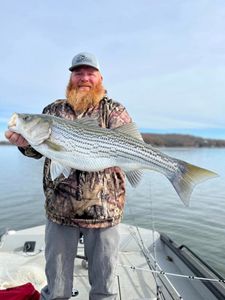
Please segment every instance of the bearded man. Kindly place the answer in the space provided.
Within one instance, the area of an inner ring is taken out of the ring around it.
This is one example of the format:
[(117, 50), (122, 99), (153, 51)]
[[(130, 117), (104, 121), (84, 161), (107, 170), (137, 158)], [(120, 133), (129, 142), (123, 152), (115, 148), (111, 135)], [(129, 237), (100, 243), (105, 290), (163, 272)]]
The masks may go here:
[[(66, 299), (71, 298), (73, 283), (74, 261), (76, 256), (78, 243), (81, 232), (84, 237), (85, 254), (88, 260), (88, 271), (90, 286), (91, 286), (89, 300), (114, 300), (117, 296), (114, 286), (115, 278), (115, 270), (118, 258), (119, 244), (118, 224), (120, 223), (123, 213), (125, 198), (125, 175), (118, 167), (110, 168), (97, 172), (87, 172), (73, 169), (67, 179), (62, 174), (52, 182), (50, 174), (50, 159), (46, 158), (44, 165), (44, 172), (43, 185), (46, 198), (45, 206), (47, 219), (45, 237), (46, 243), (45, 252), (47, 285), (42, 289), (41, 300)], [(91, 117), (97, 119), (100, 126), (106, 128), (115, 128), (132, 121), (126, 110), (122, 105), (109, 99), (103, 86), (103, 80), (98, 61), (94, 55), (85, 52), (79, 54), (74, 57), (70, 68), (71, 74), (66, 91), (66, 99), (57, 100), (44, 108), (43, 113), (52, 115), (71, 120), (86, 117)], [(12, 144), (16, 144), (24, 155), (39, 159), (42, 155), (33, 149), (21, 135), (7, 131), (6, 136)]]

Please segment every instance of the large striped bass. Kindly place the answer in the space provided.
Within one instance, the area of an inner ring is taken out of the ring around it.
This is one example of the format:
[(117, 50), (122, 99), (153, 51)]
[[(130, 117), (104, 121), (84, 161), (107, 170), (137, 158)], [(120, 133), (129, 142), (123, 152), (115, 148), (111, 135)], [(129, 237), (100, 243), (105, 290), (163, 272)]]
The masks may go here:
[(99, 127), (97, 121), (91, 118), (83, 118), (72, 121), (53, 116), (41, 114), (20, 114), (14, 113), (9, 121), (8, 126), (9, 130), (13, 131), (22, 135), (29, 143), (33, 148), (46, 157), (51, 159), (50, 171), (52, 180), (63, 174), (68, 177), (72, 168), (80, 170), (92, 172), (115, 166), (119, 167), (125, 172), (128, 179), (132, 186), (136, 186), (140, 180), (141, 176), (141, 170), (148, 169), (157, 171), (165, 175), (170, 181), (181, 199), (185, 205), (189, 205), (190, 196), (193, 189), (196, 184), (218, 175), (211, 171), (195, 166), (162, 153), (144, 142), (134, 123), (130, 123), (114, 129), (107, 129)]

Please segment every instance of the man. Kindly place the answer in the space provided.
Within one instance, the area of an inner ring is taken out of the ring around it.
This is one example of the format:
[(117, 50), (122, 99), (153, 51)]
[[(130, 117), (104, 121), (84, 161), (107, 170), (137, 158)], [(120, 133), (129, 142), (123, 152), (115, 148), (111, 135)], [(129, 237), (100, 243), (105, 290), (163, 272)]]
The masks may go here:
[[(45, 237), (46, 241), (46, 250), (45, 248), (47, 285), (41, 292), (41, 300), (64, 299), (69, 299), (72, 292), (74, 264), (80, 233), (84, 236), (85, 253), (88, 260), (88, 268), (89, 280), (91, 287), (89, 300), (109, 300), (116, 299), (114, 284), (116, 263), (117, 264), (119, 240), (118, 225), (122, 217), (125, 198), (125, 175), (118, 167), (110, 168), (97, 172), (86, 172), (78, 170), (73, 170), (67, 179), (62, 174), (52, 182), (50, 174), (50, 160), (45, 158), (43, 186), (46, 198), (46, 210), (47, 220)], [(53, 115), (67, 119), (73, 120), (87, 116), (97, 118), (100, 127), (114, 128), (132, 121), (126, 110), (122, 105), (108, 98), (105, 91), (98, 61), (95, 56), (89, 53), (80, 53), (72, 59), (72, 65), (69, 69), (72, 73), (67, 87), (65, 100), (58, 100), (44, 108), (43, 113)], [(33, 149), (23, 137), (15, 133), (6, 132), (6, 136), (12, 144), (16, 144), (24, 155), (39, 159), (42, 155)]]

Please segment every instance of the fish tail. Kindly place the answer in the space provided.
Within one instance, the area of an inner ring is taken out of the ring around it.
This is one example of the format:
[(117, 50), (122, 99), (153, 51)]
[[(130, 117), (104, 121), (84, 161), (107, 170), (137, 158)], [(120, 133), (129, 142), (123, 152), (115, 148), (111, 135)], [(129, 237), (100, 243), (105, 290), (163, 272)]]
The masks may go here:
[(183, 161), (178, 161), (179, 167), (179, 171), (175, 173), (176, 174), (172, 176), (168, 176), (168, 178), (174, 187), (177, 193), (183, 202), (185, 206), (189, 206), (190, 198), (192, 192), (195, 186), (196, 185), (202, 182), (211, 178), (215, 178), (219, 175), (209, 170), (201, 168), (197, 166), (187, 163)]

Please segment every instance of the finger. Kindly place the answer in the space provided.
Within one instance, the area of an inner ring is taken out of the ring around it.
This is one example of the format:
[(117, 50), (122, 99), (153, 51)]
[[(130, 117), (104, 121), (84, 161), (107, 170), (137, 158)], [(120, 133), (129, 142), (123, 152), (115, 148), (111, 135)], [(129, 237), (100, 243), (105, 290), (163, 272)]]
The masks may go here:
[(24, 147), (28, 145), (28, 143), (25, 138), (24, 138), (20, 135), (17, 141), (17, 144), (22, 147)]
[(12, 132), (8, 130), (5, 132), (5, 137), (9, 140), (11, 137), (13, 133), (14, 132)]
[(18, 135), (20, 134), (14, 133), (13, 133), (10, 138), (10, 142), (14, 143), (12, 144), (17, 144), (18, 141), (20, 136)]
[(10, 138), (8, 138), (11, 143), (15, 144), (17, 142), (18, 138), (18, 134), (13, 132), (10, 133), (12, 134), (8, 133), (8, 137)]

